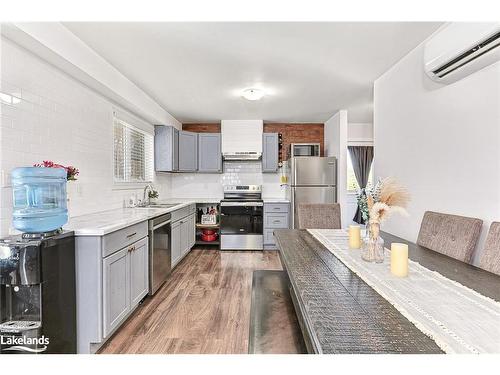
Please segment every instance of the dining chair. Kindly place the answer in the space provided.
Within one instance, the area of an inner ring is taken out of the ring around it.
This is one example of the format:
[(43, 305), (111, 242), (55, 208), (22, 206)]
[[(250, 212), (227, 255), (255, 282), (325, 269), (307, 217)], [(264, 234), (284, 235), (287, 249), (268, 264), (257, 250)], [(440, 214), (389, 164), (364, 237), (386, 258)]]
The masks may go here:
[(341, 229), (341, 211), (340, 204), (336, 203), (332, 204), (315, 204), (303, 203), (298, 205), (297, 212), (298, 229)]
[(479, 266), (484, 269), (490, 272), (500, 275), (500, 222), (493, 222), (490, 226), (481, 257), (479, 262)]
[(422, 220), (417, 242), (417, 244), (427, 248), (467, 263), (470, 262), (478, 240), (480, 235), (483, 221), (480, 219), (434, 212), (430, 211), (426, 211)]

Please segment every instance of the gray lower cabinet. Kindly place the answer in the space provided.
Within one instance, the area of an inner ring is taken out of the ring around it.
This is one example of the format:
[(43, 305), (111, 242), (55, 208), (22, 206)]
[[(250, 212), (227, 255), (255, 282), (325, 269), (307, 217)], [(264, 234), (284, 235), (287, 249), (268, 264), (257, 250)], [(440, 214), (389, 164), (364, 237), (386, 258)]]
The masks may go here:
[(122, 249), (111, 255), (103, 259), (103, 296), (104, 326), (104, 337), (106, 338), (110, 336), (118, 326), (120, 326), (124, 319), (138, 304), (148, 293), (148, 239), (144, 238), (135, 243)]
[(181, 222), (179, 219), (179, 221), (172, 223), (171, 232), (171, 262), (171, 266), (174, 267), (179, 261), (181, 257)]
[(189, 132), (185, 131), (179, 131), (178, 151), (179, 157), (179, 172), (193, 172), (197, 171), (198, 167), (198, 159), (197, 155), (198, 145), (198, 133)]
[(146, 242), (139, 241), (133, 248), (130, 253), (130, 284), (131, 306), (135, 306), (146, 296), (149, 291), (149, 269), (148, 265), (149, 259), (149, 255), (148, 246)]
[(270, 173), (278, 171), (279, 155), (279, 140), (278, 133), (263, 133), (263, 137), (262, 168), (262, 172)]
[[(172, 268), (176, 266), (181, 261), (183, 257), (187, 255), (195, 243), (196, 230), (195, 225), (196, 216), (195, 211), (195, 205), (185, 208), (181, 214), (178, 214), (183, 218), (173, 218), (177, 221), (172, 222), (171, 238), (172, 256), (171, 258)], [(174, 216), (175, 211), (172, 215)]]
[(138, 304), (148, 293), (149, 252), (148, 247), (148, 223), (145, 221), (102, 236), (77, 236), (75, 240), (76, 250), (77, 321), (78, 353), (95, 353), (113, 333), (136, 308)]
[(198, 172), (208, 172), (217, 173), (222, 172), (222, 164), (221, 141), (221, 133), (198, 133)]
[(128, 249), (125, 248), (103, 259), (103, 296), (104, 318), (104, 337), (108, 337), (111, 332), (115, 330), (126, 316), (130, 310), (130, 258)]
[(288, 202), (270, 203), (264, 202), (264, 249), (277, 249), (273, 233), (275, 229), (288, 229), (290, 221), (290, 205)]

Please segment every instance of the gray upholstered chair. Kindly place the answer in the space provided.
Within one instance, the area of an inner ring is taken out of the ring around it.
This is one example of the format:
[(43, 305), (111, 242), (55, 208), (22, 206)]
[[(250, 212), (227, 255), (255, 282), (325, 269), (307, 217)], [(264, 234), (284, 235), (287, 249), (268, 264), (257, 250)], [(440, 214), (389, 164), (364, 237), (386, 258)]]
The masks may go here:
[(297, 226), (300, 229), (341, 229), (341, 211), (340, 204), (336, 203), (332, 204), (308, 204), (304, 203), (297, 206), (297, 217), (298, 221)]
[(482, 226), (482, 220), (476, 218), (472, 218), (460, 216), (427, 211), (423, 217), (417, 241), (417, 244), (446, 255), (468, 263), (470, 262), (480, 234)]
[(490, 272), (500, 275), (500, 222), (493, 222), (490, 227), (486, 240), (484, 248), (480, 259), (479, 266), (484, 269)]

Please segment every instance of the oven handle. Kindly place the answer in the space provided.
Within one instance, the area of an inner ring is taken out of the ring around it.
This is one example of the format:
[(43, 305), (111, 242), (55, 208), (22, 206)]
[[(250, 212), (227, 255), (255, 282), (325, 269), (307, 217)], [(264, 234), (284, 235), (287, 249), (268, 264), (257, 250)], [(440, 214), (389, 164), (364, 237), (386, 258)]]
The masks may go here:
[(263, 206), (263, 202), (222, 202), (220, 203), (221, 207), (233, 207), (250, 206), (254, 207), (255, 206)]

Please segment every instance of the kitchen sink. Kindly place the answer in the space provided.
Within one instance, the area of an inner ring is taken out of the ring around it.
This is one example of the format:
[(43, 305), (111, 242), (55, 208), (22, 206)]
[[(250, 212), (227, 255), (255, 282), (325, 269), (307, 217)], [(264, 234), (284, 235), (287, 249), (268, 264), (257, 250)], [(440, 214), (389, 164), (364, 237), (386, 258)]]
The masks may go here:
[(150, 204), (143, 206), (138, 206), (135, 208), (168, 208), (176, 206), (180, 204), (180, 203), (169, 204), (153, 203), (154, 204)]

